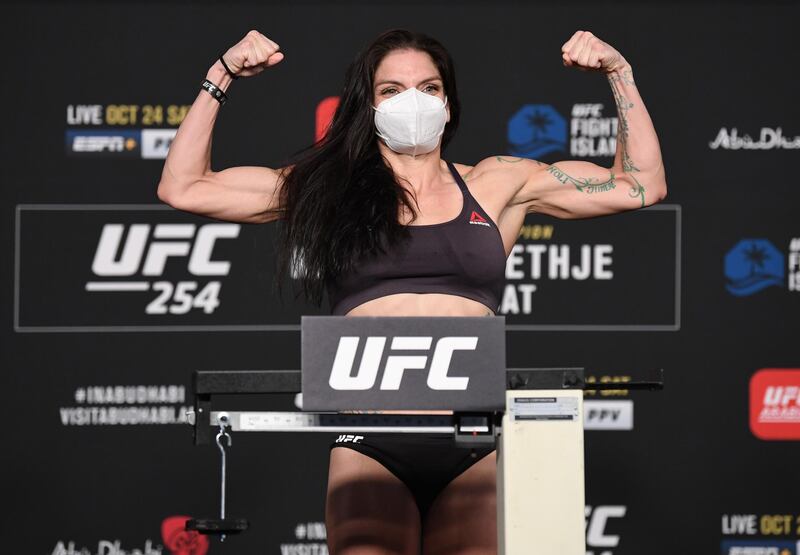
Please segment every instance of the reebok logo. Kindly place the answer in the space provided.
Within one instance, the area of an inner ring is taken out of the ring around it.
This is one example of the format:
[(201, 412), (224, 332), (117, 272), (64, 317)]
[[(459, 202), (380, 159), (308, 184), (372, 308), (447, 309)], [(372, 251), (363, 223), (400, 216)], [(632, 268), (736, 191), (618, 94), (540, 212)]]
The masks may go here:
[(479, 214), (475, 211), (472, 211), (469, 222), (470, 224), (481, 225), (488, 227), (492, 226)]

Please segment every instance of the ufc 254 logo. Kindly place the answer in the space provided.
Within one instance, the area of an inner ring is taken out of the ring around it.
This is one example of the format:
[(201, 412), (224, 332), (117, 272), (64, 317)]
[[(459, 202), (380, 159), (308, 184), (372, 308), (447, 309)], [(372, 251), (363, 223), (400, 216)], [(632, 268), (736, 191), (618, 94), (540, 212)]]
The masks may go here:
[[(460, 377), (447, 375), (454, 351), (475, 351), (478, 340), (478, 336), (446, 337), (439, 338), (432, 350), (433, 338), (429, 336), (399, 336), (392, 338), (391, 351), (428, 351), (432, 354), (403, 355), (392, 354), (387, 357), (379, 389), (384, 390), (399, 390), (405, 370), (423, 370), (427, 368), (429, 357), (430, 361), (427, 378), (427, 386), (434, 390), (466, 390), (469, 382), (469, 377)], [(335, 390), (367, 390), (373, 388), (377, 380), (387, 338), (383, 336), (367, 336), (357, 372), (353, 374), (360, 337), (342, 336), (339, 341), (328, 384)]]
[(151, 281), (147, 278), (162, 277), (168, 261), (172, 259), (184, 259), (189, 274), (193, 276), (226, 276), (230, 270), (230, 261), (211, 259), (217, 240), (238, 238), (241, 225), (235, 224), (207, 224), (198, 226), (194, 224), (132, 224), (104, 224), (92, 263), (92, 272), (100, 278), (114, 278), (139, 276), (143, 279), (121, 281), (116, 278), (86, 282), (86, 291), (122, 292), (155, 290), (159, 293), (145, 308), (146, 314), (184, 314), (197, 307), (210, 315), (219, 305), (220, 280), (207, 281), (200, 289), (198, 281)]

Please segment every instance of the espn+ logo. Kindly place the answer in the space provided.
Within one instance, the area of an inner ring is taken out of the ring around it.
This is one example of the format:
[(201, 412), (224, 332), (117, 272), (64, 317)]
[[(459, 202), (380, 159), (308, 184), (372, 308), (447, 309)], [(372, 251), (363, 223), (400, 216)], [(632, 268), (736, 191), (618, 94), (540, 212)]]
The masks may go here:
[(335, 390), (343, 391), (368, 390), (374, 388), (381, 370), (382, 374), (379, 390), (399, 390), (404, 374), (406, 370), (428, 370), (426, 383), (431, 390), (467, 390), (470, 377), (456, 377), (448, 374), (454, 351), (476, 351), (478, 336), (450, 336), (439, 338), (434, 345), (432, 336), (397, 336), (392, 338), (390, 350), (394, 352), (399, 351), (430, 351), (430, 365), (428, 369), (429, 354), (408, 355), (392, 354), (387, 357), (385, 365), (381, 369), (381, 363), (388, 337), (382, 336), (370, 336), (366, 338), (357, 371), (353, 374), (360, 338), (355, 336), (340, 337), (328, 384)]
[[(216, 223), (199, 225), (191, 224), (126, 224), (107, 223), (103, 227), (91, 266), (93, 274), (104, 279), (86, 282), (86, 291), (106, 292), (157, 291), (157, 295), (145, 308), (145, 314), (185, 314), (194, 308), (201, 309), (207, 314), (213, 313), (220, 304), (219, 297), (221, 282), (215, 279), (202, 284), (196, 280), (169, 281), (164, 279), (152, 280), (147, 278), (163, 278), (167, 264), (173, 259), (180, 259), (189, 275), (201, 277), (229, 275), (230, 261), (212, 259), (217, 240), (237, 238), (241, 228), (240, 224)], [(139, 279), (118, 280), (122, 277)]]

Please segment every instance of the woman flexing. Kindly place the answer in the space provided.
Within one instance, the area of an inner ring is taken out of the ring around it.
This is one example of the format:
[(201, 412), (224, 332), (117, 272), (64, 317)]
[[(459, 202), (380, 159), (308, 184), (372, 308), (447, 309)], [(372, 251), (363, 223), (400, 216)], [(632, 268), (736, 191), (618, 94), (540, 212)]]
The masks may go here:
[[(292, 164), (282, 168), (236, 167), (214, 172), (210, 167), (211, 134), (221, 101), (233, 78), (254, 76), (284, 59), (279, 45), (253, 30), (215, 62), (171, 146), (158, 189), (158, 198), (178, 209), (229, 221), (262, 223), (283, 219), (282, 244), (278, 253), (282, 275), (291, 270), (310, 299), (320, 301), (326, 287), (334, 314), (374, 316), (478, 316), (496, 313), (503, 285), (505, 261), (528, 213), (537, 212), (561, 218), (585, 218), (644, 207), (662, 200), (667, 190), (657, 135), (634, 82), (631, 67), (619, 52), (587, 31), (577, 31), (562, 47), (563, 64), (606, 75), (617, 105), (619, 121), (616, 155), (611, 169), (578, 160), (547, 164), (528, 159), (492, 155), (473, 166), (445, 162), (440, 155), (458, 128), (460, 107), (451, 58), (440, 42), (418, 33), (394, 29), (382, 34), (358, 55), (347, 71), (339, 105), (324, 139), (295, 156)], [(374, 435), (357, 443), (333, 444), (330, 459), (326, 519), (330, 553), (337, 554), (496, 554), (495, 456), (491, 450), (462, 452), (446, 441), (427, 438), (399, 439)]]

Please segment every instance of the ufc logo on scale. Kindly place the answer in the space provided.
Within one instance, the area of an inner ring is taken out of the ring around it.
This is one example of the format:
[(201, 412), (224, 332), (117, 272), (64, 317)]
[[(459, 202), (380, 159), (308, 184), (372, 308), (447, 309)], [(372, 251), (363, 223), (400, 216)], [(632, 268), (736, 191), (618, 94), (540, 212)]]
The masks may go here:
[[(366, 338), (357, 373), (352, 375), (360, 338), (352, 336), (342, 336), (339, 341), (328, 383), (333, 389), (342, 391), (365, 390), (371, 389), (376, 383), (387, 339), (385, 336), (371, 336)], [(427, 386), (434, 390), (466, 390), (469, 382), (469, 377), (457, 377), (448, 375), (449, 366), (454, 352), (458, 350), (475, 351), (478, 340), (478, 336), (454, 337), (439, 338), (434, 346), (427, 378)], [(387, 357), (379, 390), (399, 390), (405, 370), (424, 370), (428, 364), (428, 355), (398, 355), (392, 354)], [(398, 336), (392, 338), (391, 351), (430, 351), (434, 339), (429, 336)]]
[(445, 408), (456, 411), (495, 411), (505, 405), (505, 323), (503, 317), (381, 317), (303, 316), (301, 329), (303, 410), (318, 411), (407, 409), (411, 410), (440, 409)]
[[(165, 224), (152, 225), (148, 224), (132, 224), (126, 228), (124, 224), (104, 224), (92, 264), (93, 273), (100, 277), (162, 276), (169, 258), (187, 258), (186, 270), (193, 276), (227, 276), (230, 270), (230, 261), (212, 260), (212, 253), (217, 239), (237, 239), (241, 226), (237, 224)], [(201, 308), (208, 315), (219, 306), (220, 281), (209, 281), (197, 293), (198, 281), (156, 281), (151, 283), (145, 280), (127, 281), (109, 280), (105, 281), (90, 281), (86, 283), (86, 291), (118, 292), (145, 291), (152, 289), (159, 292), (158, 296), (145, 307), (146, 314), (184, 314), (193, 308)]]

